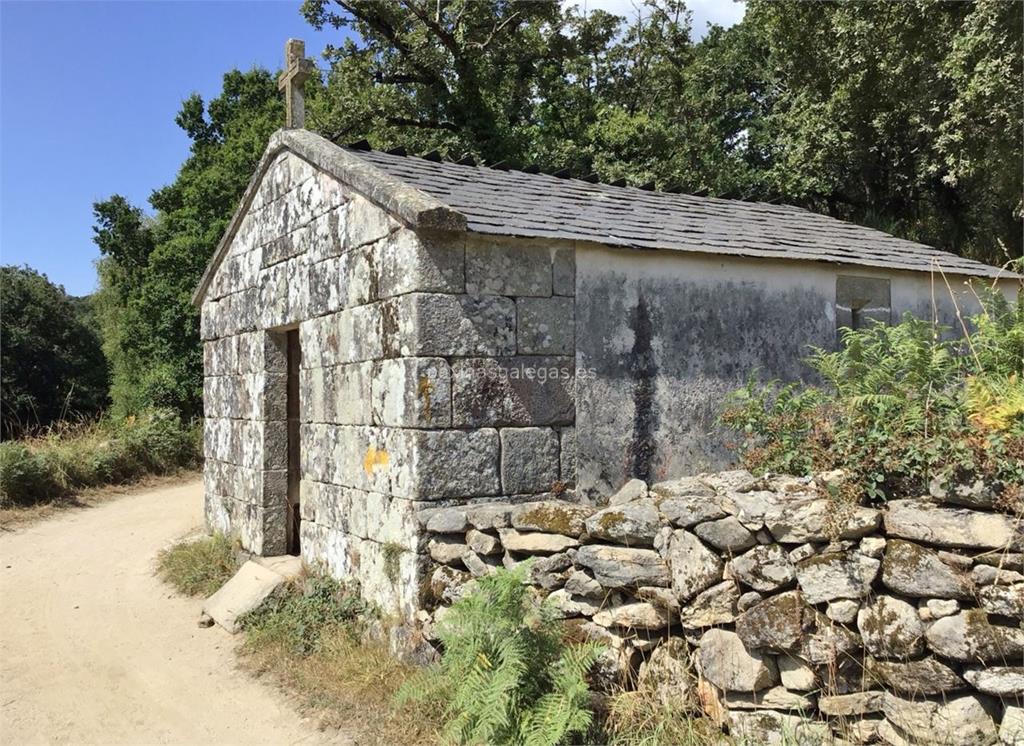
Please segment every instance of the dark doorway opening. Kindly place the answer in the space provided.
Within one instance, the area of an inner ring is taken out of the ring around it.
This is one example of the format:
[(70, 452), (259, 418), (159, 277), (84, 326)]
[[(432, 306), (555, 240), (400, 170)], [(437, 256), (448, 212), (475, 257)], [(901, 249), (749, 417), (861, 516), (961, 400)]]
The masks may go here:
[(287, 507), (286, 524), (287, 552), (291, 555), (299, 555), (301, 550), (300, 543), (300, 525), (301, 521), (300, 508), (301, 453), (300, 444), (300, 395), (299, 376), (301, 361), (301, 350), (298, 329), (286, 331), (287, 369), (287, 454), (288, 458), (287, 483)]

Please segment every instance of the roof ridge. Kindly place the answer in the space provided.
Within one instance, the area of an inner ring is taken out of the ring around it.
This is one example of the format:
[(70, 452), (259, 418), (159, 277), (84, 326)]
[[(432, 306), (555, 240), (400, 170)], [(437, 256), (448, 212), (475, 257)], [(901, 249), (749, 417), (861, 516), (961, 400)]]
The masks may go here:
[[(616, 188), (640, 190), (650, 193), (691, 196), (703, 199), (714, 199), (751, 204), (776, 204), (767, 202), (714, 197), (704, 194), (683, 191), (681, 186), (671, 185), (663, 189), (656, 189), (653, 181), (640, 185), (627, 184), (624, 177), (616, 177), (606, 181), (597, 171), (580, 176), (573, 175), (568, 167), (549, 172), (545, 171), (534, 162), (520, 167), (515, 161), (503, 160), (491, 163), (478, 162), (468, 153), (456, 160), (442, 156), (438, 150), (433, 149), (423, 154), (411, 153), (401, 146), (385, 149), (374, 148), (364, 139), (343, 144), (330, 140), (335, 145), (345, 150), (375, 153), (442, 164), (495, 171), (520, 173), (533, 176), (546, 176)], [(560, 172), (570, 172), (563, 177)], [(653, 186), (646, 189), (648, 183)]]
[(468, 217), (467, 229), (477, 233), (590, 241), (611, 246), (738, 254), (751, 257), (774, 257), (913, 271), (1018, 279), (1021, 275), (934, 247), (891, 235), (878, 228), (858, 225), (800, 206), (783, 203), (742, 200), (671, 191), (649, 191), (637, 186), (572, 178), (559, 173), (531, 173), (532, 168), (509, 170), (464, 159), (460, 161), (427, 159), (414, 155), (395, 156), (376, 149), (352, 154), (444, 201)]

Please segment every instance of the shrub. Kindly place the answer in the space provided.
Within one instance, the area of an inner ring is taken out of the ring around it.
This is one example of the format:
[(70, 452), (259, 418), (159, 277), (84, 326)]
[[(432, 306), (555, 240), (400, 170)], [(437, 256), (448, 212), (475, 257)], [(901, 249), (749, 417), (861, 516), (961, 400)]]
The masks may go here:
[(158, 556), (158, 570), (162, 577), (180, 592), (187, 595), (209, 597), (234, 575), (237, 569), (235, 558), (235, 546), (232, 540), (219, 533), (212, 536), (181, 542), (161, 552)]
[(162, 474), (198, 464), (201, 458), (201, 432), (198, 427), (185, 426), (172, 412), (156, 410), (137, 417), (88, 423), (75, 427), (65, 425), (51, 429), (47, 434), (32, 439), (0, 443), (0, 504), (24, 506), (52, 499), (66, 497), (83, 488), (129, 482), (147, 474)]
[(198, 445), (194, 431), (187, 427), (183, 426), (178, 416), (169, 410), (154, 410), (144, 416), (127, 418), (121, 437), (130, 459), (140, 465), (145, 470), (156, 473), (163, 473), (183, 465), (194, 464), (197, 460)]
[(436, 701), (443, 714), (445, 738), (456, 743), (520, 744), (529, 746), (552, 745), (564, 742), (569, 736), (586, 732), (592, 721), (586, 675), (602, 649), (594, 643), (571, 645), (564, 641), (560, 623), (551, 603), (536, 604), (525, 583), (528, 562), (511, 571), (501, 569), (477, 581), (477, 590), (455, 603), (438, 626), (438, 634), (444, 648), (440, 663), (423, 671), (399, 691), (399, 700)]
[(0, 266), (0, 369), (4, 370), (0, 384), (0, 437), (6, 439), (23, 436), (28, 432), (62, 421), (94, 416), (102, 410), (108, 400), (108, 372), (91, 306), (91, 298), (69, 296), (61, 286), (51, 283), (47, 277), (28, 267)]
[(24, 443), (12, 441), (0, 443), (0, 504), (5, 505), (12, 503), (47, 499), (61, 493), (61, 488), (50, 465)]
[(827, 452), (830, 428), (826, 419), (820, 416), (825, 397), (817, 388), (806, 388), (794, 383), (783, 385), (774, 380), (761, 385), (752, 375), (743, 387), (730, 395), (722, 420), (728, 426), (740, 432), (744, 439), (741, 450), (745, 463), (753, 469), (765, 468), (784, 473), (803, 474), (812, 471)]
[(361, 598), (352, 586), (325, 575), (316, 574), (287, 586), (284, 592), (273, 596), (257, 609), (244, 617), (241, 622), (246, 634), (246, 645), (252, 647), (279, 646), (292, 655), (305, 656), (318, 651), (325, 636), (332, 631), (342, 630), (354, 638), (358, 638), (368, 620), (377, 615), (372, 606)]
[(1024, 483), (1024, 294), (1013, 304), (1000, 295), (984, 295), (981, 311), (964, 325), (964, 338), (950, 338), (947, 329), (907, 316), (896, 326), (877, 324), (863, 330), (842, 329), (842, 345), (838, 351), (813, 350), (808, 362), (826, 383), (824, 387), (773, 382), (758, 384), (753, 378), (731, 396), (721, 420), (743, 436), (739, 451), (748, 468), (801, 474), (839, 467), (851, 474), (855, 494), (877, 500), (896, 494), (911, 494), (925, 490), (933, 476), (948, 481), (984, 477), (1012, 486)]

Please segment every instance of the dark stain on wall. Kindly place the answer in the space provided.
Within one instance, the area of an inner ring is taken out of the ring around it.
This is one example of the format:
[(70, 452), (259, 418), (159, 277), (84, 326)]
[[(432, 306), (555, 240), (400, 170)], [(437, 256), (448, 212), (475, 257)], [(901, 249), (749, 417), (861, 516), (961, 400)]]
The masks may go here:
[(576, 381), (578, 490), (596, 500), (611, 495), (632, 476), (653, 482), (728, 466), (735, 458), (726, 443), (736, 438), (717, 422), (727, 395), (753, 374), (762, 379), (813, 380), (813, 373), (804, 362), (811, 345), (830, 347), (835, 343), (835, 321), (825, 311), (834, 300), (809, 286), (769, 285), (755, 276), (699, 280), (682, 273), (653, 277), (613, 270), (599, 271), (589, 269), (577, 277), (577, 367), (589, 373)]
[(623, 363), (633, 381), (633, 400), (634, 408), (632, 436), (628, 449), (628, 473), (633, 477), (650, 482), (653, 473), (656, 454), (656, 433), (658, 425), (658, 411), (655, 399), (658, 369), (652, 347), (653, 327), (648, 305), (641, 285), (637, 306), (632, 310), (628, 324), (634, 335), (634, 342), (629, 355)]
[(389, 300), (380, 304), (381, 316), (381, 332), (385, 358), (395, 358), (401, 356), (399, 329), (399, 312), (395, 300)]

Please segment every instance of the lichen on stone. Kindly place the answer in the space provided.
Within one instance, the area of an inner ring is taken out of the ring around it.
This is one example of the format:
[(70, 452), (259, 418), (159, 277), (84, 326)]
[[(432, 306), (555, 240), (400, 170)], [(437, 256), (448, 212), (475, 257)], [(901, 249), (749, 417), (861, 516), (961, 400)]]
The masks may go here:
[(606, 531), (610, 531), (623, 523), (626, 519), (625, 515), (620, 511), (606, 511), (599, 517), (599, 526)]
[(538, 530), (553, 533), (568, 535), (578, 534), (580, 528), (578, 519), (572, 512), (559, 506), (545, 503), (533, 507), (517, 515), (515, 520), (524, 526), (528, 524)]
[(400, 575), (400, 556), (409, 550), (395, 542), (385, 542), (382, 547), (383, 563), (385, 576), (393, 585), (398, 583)]

